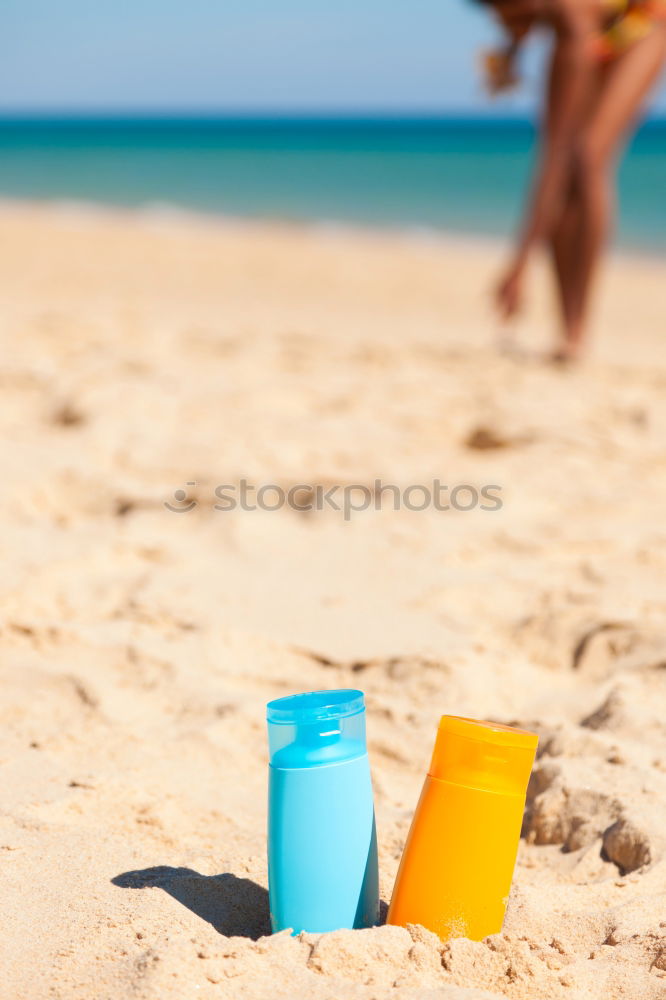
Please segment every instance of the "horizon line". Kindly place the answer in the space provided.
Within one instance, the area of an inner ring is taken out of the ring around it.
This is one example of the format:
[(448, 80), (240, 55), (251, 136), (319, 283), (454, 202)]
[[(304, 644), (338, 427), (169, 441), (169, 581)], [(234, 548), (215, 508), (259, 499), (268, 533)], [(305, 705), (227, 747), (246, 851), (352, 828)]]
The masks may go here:
[[(500, 113), (482, 108), (449, 108), (445, 109), (425, 108), (375, 108), (371, 107), (355, 109), (343, 108), (308, 109), (290, 108), (220, 108), (216, 109), (182, 108), (153, 108), (149, 107), (132, 109), (111, 106), (97, 109), (83, 108), (34, 108), (0, 109), (0, 121), (40, 119), (45, 120), (90, 119), (139, 120), (154, 119), (214, 121), (219, 120), (345, 120), (378, 120), (387, 119), (415, 120), (466, 119), (531, 121), (539, 116), (536, 108), (528, 108)], [(653, 113), (647, 113), (641, 121), (666, 121), (666, 109), (656, 109)]]
[[(125, 109), (108, 107), (100, 109), (0, 109), (0, 122), (47, 121), (154, 121), (253, 121), (260, 122), (299, 121), (312, 122), (325, 121), (338, 122), (356, 121), (362, 122), (381, 121), (434, 121), (448, 120), (502, 122), (508, 121), (533, 123), (538, 117), (534, 110), (527, 109), (519, 111), (500, 113), (478, 109), (429, 109), (409, 108), (325, 109), (321, 110), (278, 108), (254, 109), (234, 109), (158, 108)], [(657, 110), (644, 116), (639, 123), (666, 123), (666, 111)]]

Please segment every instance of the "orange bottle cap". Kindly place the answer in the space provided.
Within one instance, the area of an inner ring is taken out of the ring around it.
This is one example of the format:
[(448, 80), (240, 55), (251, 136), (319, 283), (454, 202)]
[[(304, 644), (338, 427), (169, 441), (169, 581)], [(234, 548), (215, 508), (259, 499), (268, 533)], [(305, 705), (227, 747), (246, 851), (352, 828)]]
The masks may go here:
[(436, 779), (492, 792), (524, 796), (529, 779), (538, 742), (538, 734), (497, 723), (454, 716), (443, 716), (440, 722), (429, 772), (430, 776)]

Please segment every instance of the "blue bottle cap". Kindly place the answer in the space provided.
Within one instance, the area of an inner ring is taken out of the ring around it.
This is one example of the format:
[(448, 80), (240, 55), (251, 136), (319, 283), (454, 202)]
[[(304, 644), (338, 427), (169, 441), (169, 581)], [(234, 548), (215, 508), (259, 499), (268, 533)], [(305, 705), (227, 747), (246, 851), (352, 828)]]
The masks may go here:
[(273, 767), (300, 768), (340, 762), (365, 754), (365, 709), (363, 692), (353, 689), (319, 691), (293, 695), (270, 701), (267, 706), (267, 713), (270, 759)]
[(364, 711), (364, 695), (362, 691), (354, 689), (341, 689), (339, 690), (325, 690), (292, 695), (270, 701), (267, 706), (267, 720), (272, 723), (293, 725), (342, 718)]

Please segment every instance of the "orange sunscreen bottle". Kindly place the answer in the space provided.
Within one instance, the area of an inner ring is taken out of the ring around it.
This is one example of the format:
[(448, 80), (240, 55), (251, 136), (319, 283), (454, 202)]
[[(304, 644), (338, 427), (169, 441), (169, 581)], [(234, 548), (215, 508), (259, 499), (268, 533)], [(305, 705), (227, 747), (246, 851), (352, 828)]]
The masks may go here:
[(397, 925), (421, 924), (443, 939), (466, 936), (476, 941), (501, 931), (515, 866), (527, 786), (539, 738), (534, 733), (498, 724), (445, 715), (440, 722), (431, 763), (402, 856), (386, 922)]

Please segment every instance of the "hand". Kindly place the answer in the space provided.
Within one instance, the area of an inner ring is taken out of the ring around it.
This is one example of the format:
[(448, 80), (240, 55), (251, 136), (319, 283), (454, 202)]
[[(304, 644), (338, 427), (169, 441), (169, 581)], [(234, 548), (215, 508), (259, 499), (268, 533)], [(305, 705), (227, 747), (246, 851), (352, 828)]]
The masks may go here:
[(514, 263), (499, 284), (496, 291), (496, 302), (503, 320), (509, 320), (518, 314), (522, 307), (522, 299), (524, 267), (521, 263)]
[(511, 89), (518, 84), (519, 79), (515, 66), (515, 54), (514, 47), (484, 52), (482, 58), (482, 67), (485, 78), (485, 86), (491, 97)]

